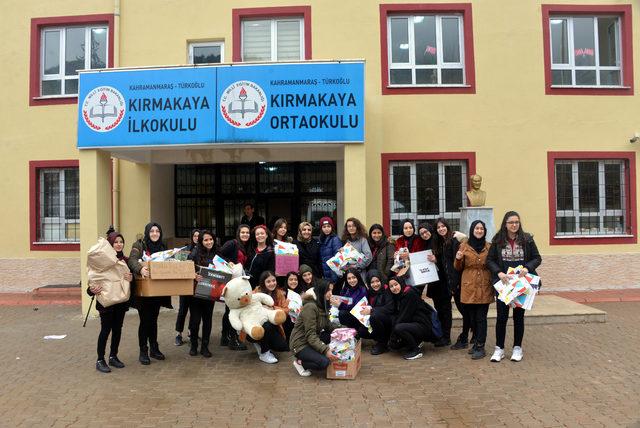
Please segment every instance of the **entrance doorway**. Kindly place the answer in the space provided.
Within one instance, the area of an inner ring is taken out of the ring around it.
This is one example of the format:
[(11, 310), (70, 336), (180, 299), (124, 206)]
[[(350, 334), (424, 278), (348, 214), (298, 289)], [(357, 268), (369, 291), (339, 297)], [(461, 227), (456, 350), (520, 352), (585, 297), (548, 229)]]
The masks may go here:
[(297, 233), (297, 225), (302, 221), (310, 221), (314, 226), (314, 233), (319, 233), (318, 224), (321, 217), (326, 215), (335, 219), (337, 210), (336, 162), (260, 162), (252, 163), (185, 165), (175, 165), (175, 229), (176, 237), (188, 237), (192, 228), (210, 228), (223, 240), (234, 237), (236, 229), (243, 214), (243, 205), (248, 202), (254, 203), (257, 214), (263, 217), (270, 229), (277, 218), (286, 218), (290, 224), (290, 232), (294, 237)]

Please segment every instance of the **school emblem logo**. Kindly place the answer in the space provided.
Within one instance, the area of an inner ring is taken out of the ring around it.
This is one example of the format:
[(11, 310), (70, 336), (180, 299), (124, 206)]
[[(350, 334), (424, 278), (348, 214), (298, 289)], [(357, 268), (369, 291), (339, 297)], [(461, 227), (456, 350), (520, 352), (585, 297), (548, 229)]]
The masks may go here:
[(88, 127), (97, 132), (108, 132), (114, 129), (121, 123), (126, 111), (125, 102), (124, 98), (118, 90), (109, 86), (102, 86), (94, 89), (87, 94), (82, 104), (82, 114), (84, 121)]
[(266, 95), (262, 88), (254, 82), (248, 81), (237, 81), (226, 88), (221, 97), (220, 104), (220, 111), (226, 122), (235, 127), (244, 129), (252, 127), (258, 124), (264, 118), (267, 108)]

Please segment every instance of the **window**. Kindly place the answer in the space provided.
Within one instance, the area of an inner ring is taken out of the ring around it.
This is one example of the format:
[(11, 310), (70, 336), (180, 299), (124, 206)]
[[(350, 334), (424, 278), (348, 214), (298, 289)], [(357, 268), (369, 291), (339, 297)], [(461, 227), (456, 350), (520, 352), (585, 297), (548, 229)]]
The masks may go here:
[(286, 6), (284, 7), (273, 7), (232, 9), (233, 62), (250, 61), (294, 61), (311, 59), (311, 6)]
[(545, 54), (547, 93), (597, 93), (626, 94), (632, 83), (632, 73), (630, 39), (630, 6), (561, 6), (543, 5)]
[[(585, 154), (577, 153), (560, 154), (551, 152), (549, 160), (549, 168), (552, 168), (551, 175), (550, 203), (552, 211), (552, 243), (560, 243), (568, 238), (595, 238), (610, 237), (629, 238), (634, 234), (635, 224), (631, 209), (635, 195), (635, 183), (631, 182), (634, 175), (634, 157), (625, 155), (610, 157), (602, 153), (590, 152)], [(576, 243), (575, 239), (570, 243)]]
[(411, 15), (407, 16), (393, 16), (388, 18), (389, 52), (389, 85), (425, 85), (429, 86), (456, 85), (464, 85), (464, 58), (462, 28), (462, 15)]
[(431, 222), (439, 217), (444, 217), (449, 220), (453, 228), (458, 228), (460, 219), (459, 208), (466, 205), (465, 193), (467, 188), (467, 166), (465, 162), (459, 161), (427, 161), (423, 162), (393, 162), (389, 164), (390, 206), (391, 235), (402, 235), (402, 221), (408, 218), (413, 220), (415, 225), (427, 221)]
[(242, 20), (242, 61), (295, 61), (304, 59), (304, 31), (303, 20), (300, 18), (282, 18), (278, 19), (268, 19), (264, 20), (252, 19), (248, 19)]
[(475, 93), (475, 77), (471, 4), (443, 4), (388, 4), (380, 5), (380, 14), (382, 57), (382, 95), (393, 94), (442, 93)]
[(78, 70), (106, 68), (113, 66), (113, 14), (73, 16), (46, 18), (35, 18), (31, 19), (30, 79), (29, 96), (31, 105), (70, 104), (77, 103), (78, 83)]
[(30, 176), (31, 246), (31, 250), (79, 250), (80, 228), (79, 182), (79, 174), (78, 161), (30, 161)]
[(108, 30), (106, 26), (93, 26), (89, 27), (44, 28), (41, 33), (41, 96), (78, 95), (78, 70), (106, 68), (107, 60), (107, 36)]
[(224, 43), (220, 42), (203, 42), (199, 43), (189, 43), (189, 64), (199, 64), (220, 63), (224, 62)]

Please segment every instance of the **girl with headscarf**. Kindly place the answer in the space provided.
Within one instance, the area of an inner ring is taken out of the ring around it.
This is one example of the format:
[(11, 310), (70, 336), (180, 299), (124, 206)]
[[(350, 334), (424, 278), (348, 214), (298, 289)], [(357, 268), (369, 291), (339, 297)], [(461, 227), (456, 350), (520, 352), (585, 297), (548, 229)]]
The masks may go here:
[(370, 315), (370, 323), (372, 331), (369, 335), (365, 328), (366, 333), (362, 333), (363, 327), (359, 330), (361, 337), (369, 337), (375, 340), (375, 344), (369, 352), (373, 355), (378, 355), (387, 352), (389, 339), (393, 325), (393, 313), (394, 309), (393, 298), (386, 283), (382, 274), (376, 270), (369, 270), (367, 273), (368, 295), (368, 306), (361, 311), (362, 315)]
[[(118, 368), (125, 368), (124, 364), (118, 359), (118, 352), (122, 327), (125, 315), (129, 307), (129, 301), (105, 307), (96, 300), (96, 308), (100, 314), (101, 328), (98, 339), (97, 346), (97, 351), (98, 357), (96, 363), (96, 369), (103, 373), (111, 372), (110, 366)], [(118, 260), (122, 260), (126, 263), (128, 259), (123, 253), (124, 245), (124, 240), (123, 236), (112, 228), (107, 231), (107, 240), (115, 250)], [(102, 286), (99, 284), (90, 284), (86, 291), (89, 296), (99, 295), (102, 291)], [(110, 357), (109, 355), (108, 365), (105, 359), (106, 342), (111, 333)], [(124, 276), (125, 281), (132, 281), (132, 275), (128, 271)]]
[[(137, 308), (140, 320), (138, 331), (138, 336), (140, 351), (139, 360), (142, 365), (149, 365), (151, 361), (149, 357), (159, 360), (165, 360), (164, 354), (160, 352), (157, 340), (157, 331), (158, 327), (157, 322), (160, 309), (161, 306), (172, 308), (171, 301), (171, 297), (167, 296), (163, 297), (144, 297), (138, 296), (132, 291), (133, 300), (132, 306)], [(133, 244), (128, 261), (128, 266), (134, 274), (145, 278), (149, 277), (149, 269), (139, 261), (145, 253), (148, 256), (157, 252), (167, 250), (162, 241), (162, 231), (161, 227), (158, 223), (153, 222), (146, 224), (143, 238)]]
[(311, 375), (311, 370), (325, 370), (331, 361), (337, 361), (337, 356), (332, 353), (328, 345), (331, 331), (335, 328), (329, 320), (329, 301), (332, 295), (332, 285), (323, 280), (319, 280), (314, 287), (306, 292), (303, 296), (303, 307), (292, 332), (289, 345), (296, 358), (293, 364), (300, 376), (306, 377)]
[(491, 281), (491, 276), (486, 263), (489, 252), (490, 245), (486, 240), (486, 226), (484, 222), (477, 220), (471, 223), (468, 241), (461, 245), (455, 256), (454, 268), (462, 272), (460, 296), (461, 301), (464, 305), (463, 322), (473, 329), (475, 341), (472, 350), (472, 359), (480, 359), (485, 357), (485, 345), (487, 330), (487, 315), (489, 306), (494, 300), (494, 291)]
[(395, 249), (394, 244), (391, 243), (385, 233), (382, 225), (378, 224), (373, 224), (369, 230), (368, 241), (372, 254), (372, 261), (368, 268), (369, 271), (374, 270), (378, 271), (382, 276), (383, 281), (391, 277), (392, 273), (391, 269), (394, 263), (394, 257)]

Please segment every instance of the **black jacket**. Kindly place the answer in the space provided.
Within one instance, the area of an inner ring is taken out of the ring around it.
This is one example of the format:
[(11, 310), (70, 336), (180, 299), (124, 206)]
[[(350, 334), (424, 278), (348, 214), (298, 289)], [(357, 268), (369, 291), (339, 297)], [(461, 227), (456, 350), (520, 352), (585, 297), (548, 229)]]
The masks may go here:
[(320, 248), (321, 248), (319, 241), (313, 238), (308, 242), (302, 242), (298, 240), (294, 240), (294, 244), (297, 245), (299, 252), (299, 265), (306, 264), (311, 268), (315, 277), (322, 278), (323, 274), (321, 254)]
[(370, 289), (368, 299), (369, 304), (372, 308), (371, 316), (378, 315), (384, 315), (393, 317), (394, 311), (394, 302), (393, 297), (387, 285), (383, 285), (383, 288), (376, 292)]
[[(530, 234), (525, 234), (524, 257), (523, 266), (532, 274), (537, 275), (536, 271), (537, 267), (541, 265), (542, 260), (541, 256), (533, 238)], [(492, 244), (487, 258), (487, 265), (492, 275), (493, 284), (499, 280), (498, 275), (501, 272), (506, 273), (508, 267), (502, 258), (502, 249), (496, 244)]]
[(254, 290), (257, 287), (260, 275), (266, 270), (273, 272), (275, 271), (275, 254), (272, 246), (267, 246), (261, 253), (254, 250), (250, 252), (247, 262), (247, 266), (245, 266), (245, 270), (250, 276), (250, 282)]
[(250, 230), (253, 230), (254, 226), (261, 225), (265, 224), (265, 219), (262, 217), (258, 215), (254, 215), (250, 221), (246, 216), (245, 214), (241, 219), (240, 224), (245, 224), (249, 226)]
[(405, 289), (401, 291), (402, 295), (394, 298), (394, 306), (395, 315), (394, 324), (405, 323), (417, 323), (424, 327), (426, 332), (430, 333), (432, 330), (431, 313), (430, 308), (421, 298), (417, 291), (413, 287), (407, 286)]
[(456, 254), (459, 249), (460, 245), (456, 238), (452, 238), (449, 245), (443, 245), (442, 253), (437, 263), (441, 280), (444, 280), (450, 293), (454, 293), (458, 292), (460, 288), (461, 274), (454, 267), (454, 262)]

